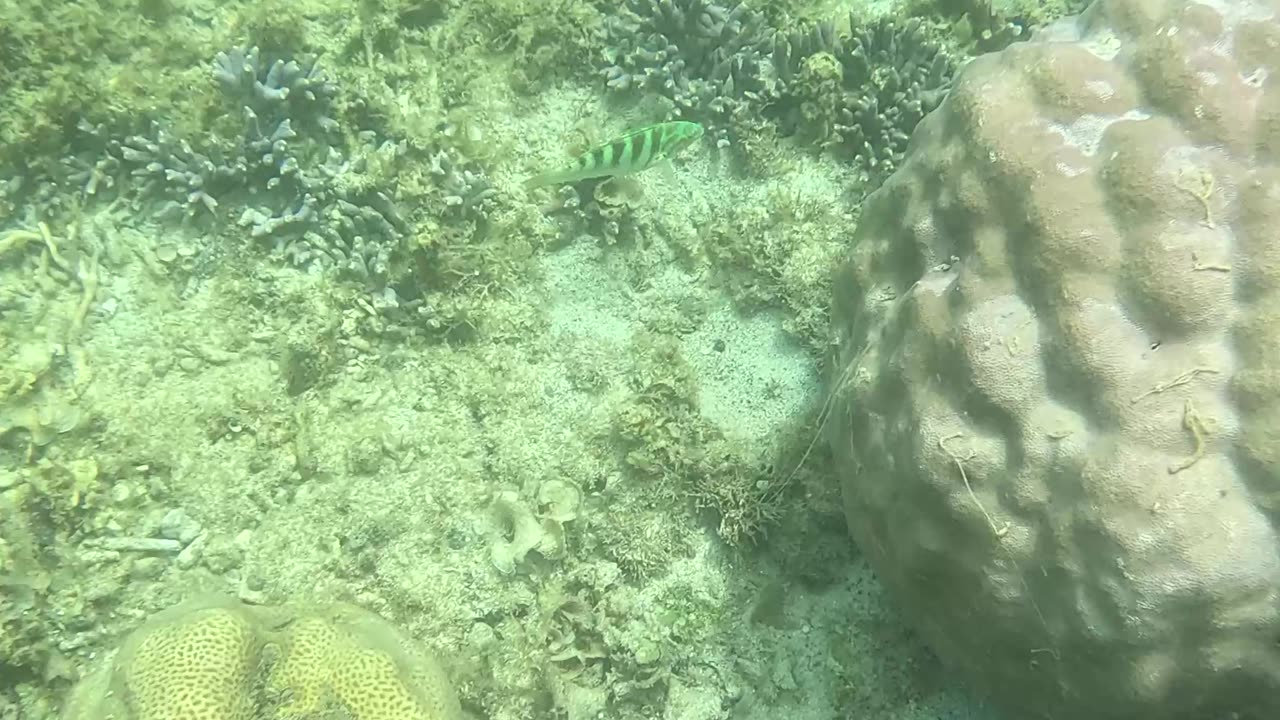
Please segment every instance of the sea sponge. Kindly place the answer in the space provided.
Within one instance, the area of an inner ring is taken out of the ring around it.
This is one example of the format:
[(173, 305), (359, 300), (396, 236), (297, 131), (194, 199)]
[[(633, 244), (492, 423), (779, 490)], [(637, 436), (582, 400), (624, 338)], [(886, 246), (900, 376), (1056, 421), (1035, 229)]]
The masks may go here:
[(440, 666), (415, 643), (376, 615), (346, 604), (257, 607), (222, 599), (200, 600), (160, 612), (134, 633), (76, 686), (61, 717), (65, 720), (317, 720), (339, 716), (356, 720), (457, 720), (462, 716), (458, 701)]
[(943, 659), (1022, 718), (1177, 719), (1280, 717), (1280, 251), (1280, 121), (1280, 4), (1273, 0), (1099, 0), (1084, 16), (965, 66), (944, 103), (917, 127), (906, 162), (865, 204), (849, 262), (838, 279), (833, 313), (839, 349), (828, 425), (851, 531), (916, 628)]

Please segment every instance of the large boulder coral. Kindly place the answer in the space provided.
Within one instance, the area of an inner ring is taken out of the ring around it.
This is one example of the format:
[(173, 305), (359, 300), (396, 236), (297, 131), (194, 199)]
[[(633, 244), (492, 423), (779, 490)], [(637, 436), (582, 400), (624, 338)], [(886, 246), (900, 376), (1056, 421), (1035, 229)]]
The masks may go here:
[(849, 263), (836, 283), (837, 374), (827, 427), (839, 467), (851, 531), (920, 632), (942, 657), (1022, 718), (1280, 718), (1280, 241), (1280, 4), (1273, 0), (1100, 0), (1079, 18), (1050, 28), (1038, 40), (976, 59), (961, 72), (948, 99), (916, 129), (905, 165), (867, 201)]
[(445, 675), (430, 655), (384, 620), (371, 613), (346, 604), (261, 607), (216, 599), (195, 601), (159, 613), (131, 635), (119, 650), (107, 656), (73, 691), (61, 720), (241, 720), (349, 718), (353, 720), (460, 720), (460, 705)]

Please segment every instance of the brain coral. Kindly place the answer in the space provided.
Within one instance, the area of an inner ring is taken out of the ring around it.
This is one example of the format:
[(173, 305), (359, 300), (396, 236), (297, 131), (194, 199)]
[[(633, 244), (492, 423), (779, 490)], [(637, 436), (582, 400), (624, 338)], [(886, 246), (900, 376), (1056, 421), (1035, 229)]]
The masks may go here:
[(838, 382), (833, 385), (828, 433), (837, 457), (851, 530), (915, 625), (941, 656), (1022, 718), (1280, 718), (1280, 167), (1280, 4), (1273, 0), (1101, 0), (1081, 17), (1052, 28), (1035, 41), (976, 59), (961, 72), (948, 99), (917, 128), (906, 164), (867, 201), (849, 262), (837, 282)]
[(435, 662), (411, 641), (377, 616), (349, 605), (250, 607), (225, 600), (183, 605), (159, 614), (128, 638), (118, 652), (89, 675), (76, 687), (61, 717), (65, 720), (318, 720), (341, 717), (351, 720), (458, 720), (462, 714), (449, 682)]

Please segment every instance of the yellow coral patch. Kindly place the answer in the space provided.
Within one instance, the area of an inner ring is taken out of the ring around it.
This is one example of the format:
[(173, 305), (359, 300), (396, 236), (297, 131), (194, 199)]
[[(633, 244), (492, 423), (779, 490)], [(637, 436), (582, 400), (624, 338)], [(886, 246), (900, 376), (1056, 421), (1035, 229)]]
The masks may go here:
[(415, 642), (377, 616), (349, 605), (256, 607), (221, 600), (178, 607), (159, 614), (129, 638), (110, 662), (101, 666), (76, 687), (61, 720), (317, 720), (341, 716), (353, 720), (458, 720), (461, 713), (455, 694), (439, 666)]

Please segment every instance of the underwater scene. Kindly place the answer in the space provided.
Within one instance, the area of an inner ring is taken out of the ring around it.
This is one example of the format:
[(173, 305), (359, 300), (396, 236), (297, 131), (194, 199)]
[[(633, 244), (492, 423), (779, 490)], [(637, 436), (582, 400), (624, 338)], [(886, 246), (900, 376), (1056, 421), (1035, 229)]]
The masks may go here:
[(0, 720), (1275, 720), (1280, 712), (1280, 74), (1280, 0), (3, 0), (0, 24)]

